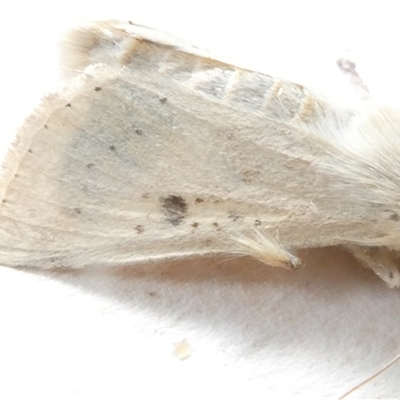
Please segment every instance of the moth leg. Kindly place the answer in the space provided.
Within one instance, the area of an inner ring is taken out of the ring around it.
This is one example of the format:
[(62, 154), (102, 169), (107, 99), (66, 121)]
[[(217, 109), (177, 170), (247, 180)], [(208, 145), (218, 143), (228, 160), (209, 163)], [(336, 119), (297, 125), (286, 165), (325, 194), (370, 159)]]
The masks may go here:
[(348, 245), (347, 247), (355, 257), (363, 263), (367, 267), (371, 268), (382, 280), (386, 282), (389, 287), (392, 288), (400, 286), (400, 273), (396, 261), (395, 261), (398, 256), (399, 255), (385, 247), (372, 247), (353, 245)]

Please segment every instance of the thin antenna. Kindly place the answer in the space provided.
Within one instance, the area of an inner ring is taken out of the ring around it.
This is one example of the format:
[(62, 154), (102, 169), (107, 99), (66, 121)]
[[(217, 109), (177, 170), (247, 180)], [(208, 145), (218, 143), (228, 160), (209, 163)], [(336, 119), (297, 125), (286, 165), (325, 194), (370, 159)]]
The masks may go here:
[(394, 364), (400, 359), (400, 353), (398, 353), (394, 358), (383, 367), (371, 376), (364, 380), (348, 391), (337, 400), (341, 400), (345, 398), (355, 391), (357, 390), (371, 381), (375, 378), (382, 374), (385, 371)]
[(356, 63), (349, 58), (344, 57), (337, 60), (337, 64), (339, 68), (350, 81), (355, 90), (361, 99), (365, 100), (370, 97), (370, 93), (368, 87), (358, 73), (356, 69)]

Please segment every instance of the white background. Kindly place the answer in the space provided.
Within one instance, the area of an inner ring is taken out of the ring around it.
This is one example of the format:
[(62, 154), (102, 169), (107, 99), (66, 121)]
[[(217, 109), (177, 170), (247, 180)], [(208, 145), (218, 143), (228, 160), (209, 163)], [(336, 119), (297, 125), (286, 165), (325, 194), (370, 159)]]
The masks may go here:
[[(188, 261), (103, 271), (43, 272), (0, 268), (0, 399), (38, 398), (43, 399), (224, 398), (309, 397), (336, 398), (381, 367), (400, 351), (400, 291), (388, 289), (372, 272), (363, 269), (346, 253), (335, 248), (302, 252), (307, 267), (295, 273), (269, 268), (249, 259)], [(173, 33), (243, 66), (298, 81), (328, 94), (353, 95), (352, 88), (336, 67), (336, 59), (350, 53), (373, 95), (396, 103), (400, 80), (398, 3), (393, 1), (300, 1), (159, 1), (155, 0), (129, 1), (114, 0), (103, 6), (101, 1), (21, 1), (4, 2), (0, 7), (0, 117), (1, 150), (7, 147), (23, 117), (29, 114), (44, 92), (52, 89), (57, 79), (57, 40), (66, 28), (85, 19), (127, 19)], [(400, 397), (400, 362), (355, 393), (352, 397)], [(180, 360), (172, 344), (186, 339), (192, 351), (188, 359)]]

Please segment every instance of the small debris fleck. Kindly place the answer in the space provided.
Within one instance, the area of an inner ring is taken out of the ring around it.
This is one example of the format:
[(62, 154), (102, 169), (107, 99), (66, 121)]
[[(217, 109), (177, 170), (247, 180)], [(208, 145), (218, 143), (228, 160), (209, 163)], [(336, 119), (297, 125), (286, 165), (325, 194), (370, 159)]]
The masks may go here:
[(187, 340), (185, 339), (181, 340), (183, 341), (173, 343), (173, 345), (175, 349), (175, 351), (179, 359), (183, 360), (188, 358), (191, 355), (192, 351), (192, 350)]

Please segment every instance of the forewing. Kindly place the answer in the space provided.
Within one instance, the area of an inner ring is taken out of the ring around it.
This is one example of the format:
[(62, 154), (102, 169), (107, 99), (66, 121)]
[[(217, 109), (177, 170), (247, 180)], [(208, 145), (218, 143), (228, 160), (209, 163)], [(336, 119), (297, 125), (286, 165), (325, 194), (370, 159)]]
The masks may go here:
[[(307, 127), (316, 127), (331, 111), (302, 87), (185, 52), (180, 48), (139, 37), (126, 29), (105, 25), (79, 32), (81, 46), (76, 56), (85, 72), (79, 73), (56, 94), (49, 96), (22, 129), (4, 164), (2, 183), (0, 263), (6, 265), (77, 267), (88, 265), (126, 264), (161, 258), (238, 252), (241, 246), (231, 238), (257, 229), (276, 230), (279, 226), (288, 244), (297, 245), (287, 213), (298, 214), (296, 223), (307, 222), (314, 211), (315, 186), (318, 179), (313, 163), (325, 150), (327, 143), (309, 132)], [(348, 117), (342, 117), (337, 125), (348, 123)]]

